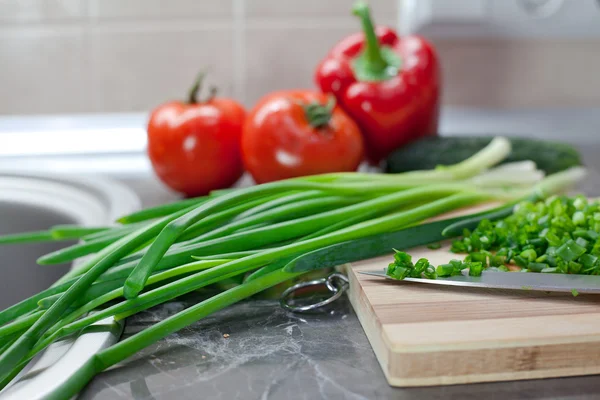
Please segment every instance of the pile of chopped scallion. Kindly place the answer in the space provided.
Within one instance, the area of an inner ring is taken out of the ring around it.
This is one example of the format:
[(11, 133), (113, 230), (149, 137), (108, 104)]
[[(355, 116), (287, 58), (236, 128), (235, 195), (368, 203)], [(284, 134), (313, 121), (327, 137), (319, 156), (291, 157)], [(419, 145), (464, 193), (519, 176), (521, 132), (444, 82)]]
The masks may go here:
[[(450, 250), (455, 253), (468, 253), (464, 261), (452, 260), (447, 264), (440, 265), (435, 268), (425, 259), (419, 259), (414, 265), (410, 256), (403, 252), (397, 251), (393, 262), (388, 267), (387, 274), (396, 279), (408, 277), (428, 278), (445, 277), (461, 274), (467, 267), (470, 276), (480, 276), (483, 270), (571, 274), (600, 275), (600, 202), (590, 201), (583, 195), (573, 197), (555, 196), (536, 201), (523, 201), (516, 205), (512, 213), (505, 218), (494, 221), (482, 219), (473, 231), (464, 229), (462, 238), (453, 242)], [(451, 225), (447, 230), (456, 230)]]
[[(86, 258), (49, 288), (0, 312), (0, 387), (6, 386), (30, 360), (51, 344), (110, 316), (119, 320), (201, 288), (226, 282), (225, 290), (166, 319), (98, 353), (53, 393), (52, 398), (71, 398), (96, 374), (126, 359), (148, 345), (217, 311), (276, 285), (301, 277), (307, 271), (386, 254), (393, 247), (407, 247), (432, 243), (442, 239), (442, 230), (461, 221), (467, 223), (506, 216), (520, 200), (534, 196), (543, 197), (568, 189), (585, 175), (583, 168), (574, 168), (546, 177), (530, 162), (494, 167), (511, 153), (510, 142), (497, 137), (484, 149), (461, 163), (432, 170), (393, 174), (338, 173), (291, 179), (246, 188), (214, 192), (205, 197), (186, 200), (149, 209), (121, 218), (115, 226), (97, 227), (60, 226), (44, 231), (1, 237), (0, 243), (79, 239), (78, 243), (41, 257), (39, 263), (48, 266)], [(513, 233), (518, 226), (483, 224), (455, 247), (472, 252), (471, 267), (495, 245), (505, 248), (504, 261), (514, 259), (530, 269), (558, 269), (588, 271), (597, 261), (593, 232), (597, 232), (595, 208), (582, 199), (569, 203), (557, 198), (548, 202), (521, 207), (515, 218), (535, 219), (538, 242)], [(490, 201), (502, 202), (502, 206), (484, 213), (428, 223), (423, 221), (450, 211)], [(427, 267), (422, 272), (434, 276), (433, 271)], [(565, 232), (573, 237), (566, 241)]]

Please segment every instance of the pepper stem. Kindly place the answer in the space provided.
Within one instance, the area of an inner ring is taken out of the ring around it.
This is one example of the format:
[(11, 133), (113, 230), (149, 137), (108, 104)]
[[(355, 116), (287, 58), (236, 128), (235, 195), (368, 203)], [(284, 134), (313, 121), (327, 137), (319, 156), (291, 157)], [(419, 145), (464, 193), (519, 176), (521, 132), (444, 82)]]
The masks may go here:
[(332, 112), (335, 105), (335, 98), (331, 95), (325, 105), (319, 103), (315, 101), (307, 104), (302, 104), (305, 114), (305, 116), (310, 125), (317, 129), (323, 128), (327, 126), (332, 116)]
[(363, 53), (363, 60), (373, 72), (383, 72), (388, 67), (388, 63), (383, 56), (382, 53), (378, 38), (377, 39), (368, 4), (362, 1), (358, 1), (352, 8), (352, 13), (360, 18), (365, 36), (365, 49)]

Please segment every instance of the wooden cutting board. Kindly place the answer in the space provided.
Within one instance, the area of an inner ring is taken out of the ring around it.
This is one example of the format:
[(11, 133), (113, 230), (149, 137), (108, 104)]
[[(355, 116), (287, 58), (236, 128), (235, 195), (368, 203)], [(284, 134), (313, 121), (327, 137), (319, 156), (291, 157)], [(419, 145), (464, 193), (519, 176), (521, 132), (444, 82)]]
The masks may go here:
[[(595, 374), (600, 373), (600, 296), (562, 294), (525, 291), (507, 291), (456, 287), (392, 281), (357, 273), (361, 271), (383, 270), (394, 257), (387, 256), (346, 265), (350, 283), (349, 297), (390, 385), (395, 386), (426, 386)], [(426, 257), (436, 266), (458, 256), (449, 252), (447, 246), (438, 250), (430, 250), (424, 247), (407, 251), (416, 259)]]

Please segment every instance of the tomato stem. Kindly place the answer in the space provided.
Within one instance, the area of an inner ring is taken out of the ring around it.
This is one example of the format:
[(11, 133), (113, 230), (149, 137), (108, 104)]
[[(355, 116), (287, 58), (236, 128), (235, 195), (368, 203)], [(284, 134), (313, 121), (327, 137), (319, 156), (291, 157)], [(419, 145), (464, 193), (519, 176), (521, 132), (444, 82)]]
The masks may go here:
[(325, 105), (319, 103), (315, 101), (308, 103), (302, 104), (305, 114), (306, 118), (310, 125), (317, 129), (323, 128), (327, 126), (332, 116), (332, 112), (335, 106), (335, 98), (331, 95)]
[(195, 104), (208, 102), (213, 99), (216, 95), (218, 90), (217, 87), (213, 86), (210, 87), (208, 96), (204, 99), (199, 99), (198, 96), (201, 91), (203, 82), (206, 76), (206, 71), (201, 71), (198, 75), (193, 85), (190, 89), (188, 93), (188, 104)]

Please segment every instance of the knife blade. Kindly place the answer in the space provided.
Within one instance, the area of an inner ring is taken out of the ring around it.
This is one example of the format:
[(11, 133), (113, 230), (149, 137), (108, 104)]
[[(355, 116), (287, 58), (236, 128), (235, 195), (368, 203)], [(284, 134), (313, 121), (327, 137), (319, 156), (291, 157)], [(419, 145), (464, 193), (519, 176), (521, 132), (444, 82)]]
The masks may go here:
[(485, 288), (520, 290), (527, 290), (551, 292), (570, 292), (600, 294), (600, 276), (567, 274), (551, 274), (508, 272), (484, 271), (481, 276), (477, 277), (464, 274), (455, 276), (435, 279), (411, 278), (406, 278), (403, 280), (394, 279), (386, 275), (385, 271), (359, 271), (359, 273), (388, 279), (397, 282), (405, 281), (410, 282), (444, 285)]

